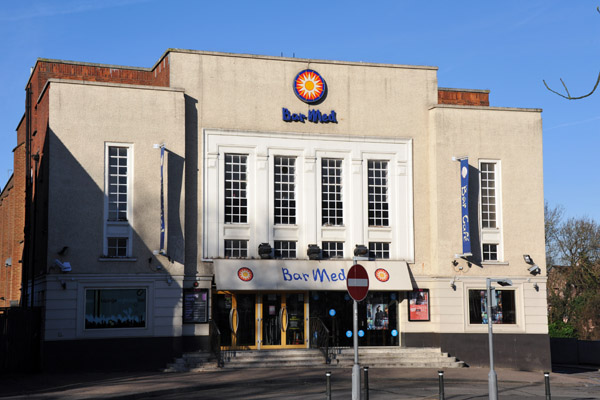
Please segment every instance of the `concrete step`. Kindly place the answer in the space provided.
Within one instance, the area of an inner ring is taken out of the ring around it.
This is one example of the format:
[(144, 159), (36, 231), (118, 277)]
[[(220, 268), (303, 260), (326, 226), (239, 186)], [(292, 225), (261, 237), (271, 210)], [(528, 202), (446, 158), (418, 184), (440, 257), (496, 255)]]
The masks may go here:
[[(456, 368), (465, 367), (464, 362), (460, 361), (437, 348), (386, 348), (376, 347), (366, 348), (359, 348), (359, 361), (362, 366), (368, 366), (372, 368)], [(277, 349), (275, 350), (228, 350), (223, 352), (225, 363), (224, 367), (228, 369), (267, 368), (296, 368), (317, 367), (325, 365), (325, 358), (319, 349)], [(166, 367), (165, 372), (203, 371), (217, 368), (217, 360), (208, 352), (196, 352), (185, 354)], [(339, 348), (333, 349), (332, 367), (351, 368), (354, 362), (354, 352), (352, 348)]]

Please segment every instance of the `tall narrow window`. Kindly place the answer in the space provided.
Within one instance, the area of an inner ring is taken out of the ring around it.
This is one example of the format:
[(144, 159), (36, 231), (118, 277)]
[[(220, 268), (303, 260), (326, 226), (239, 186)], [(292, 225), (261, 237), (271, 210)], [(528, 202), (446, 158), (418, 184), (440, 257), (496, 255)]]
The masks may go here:
[(279, 156), (274, 158), (274, 216), (275, 224), (290, 224), (292, 225), (296, 223), (296, 210), (295, 187), (295, 163), (296, 159), (293, 157), (283, 157)]
[(336, 159), (322, 159), (322, 226), (339, 226), (343, 225), (342, 181), (342, 160)]
[(238, 223), (242, 224), (247, 222), (247, 155), (233, 154), (225, 154), (225, 223), (229, 223), (234, 224)]
[(496, 163), (483, 162), (480, 169), (481, 171), (481, 214), (482, 228), (497, 228), (496, 195)]
[(128, 221), (128, 148), (124, 147), (110, 146), (108, 162), (109, 166), (108, 175), (108, 219), (111, 221)]
[(388, 161), (378, 161), (368, 160), (368, 198), (369, 226), (389, 226), (388, 182)]
[(133, 159), (133, 146), (125, 144), (107, 144), (105, 148), (105, 222), (103, 252), (104, 256), (112, 258), (126, 258), (131, 256), (132, 237), (132, 231), (131, 227), (132, 219), (131, 201), (132, 195), (132, 184), (131, 180)]

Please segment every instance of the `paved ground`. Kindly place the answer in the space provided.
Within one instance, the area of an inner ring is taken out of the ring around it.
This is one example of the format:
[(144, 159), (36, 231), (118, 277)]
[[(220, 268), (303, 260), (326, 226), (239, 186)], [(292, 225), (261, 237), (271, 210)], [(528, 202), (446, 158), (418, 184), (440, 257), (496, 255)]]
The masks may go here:
[[(191, 373), (89, 373), (17, 375), (5, 375), (0, 378), (0, 398), (7, 399), (205, 399), (284, 399), (288, 400), (325, 399), (326, 380), (325, 371), (331, 370), (332, 399), (351, 399), (351, 369), (322, 368), (315, 370), (287, 369), (220, 370)], [(369, 399), (438, 399), (438, 372), (433, 369), (369, 369)], [(552, 399), (600, 399), (600, 370), (580, 370), (569, 368), (555, 368), (550, 377)], [(487, 369), (473, 368), (447, 369), (444, 375), (446, 399), (487, 399)], [(499, 399), (545, 398), (544, 375), (540, 373), (498, 369)]]

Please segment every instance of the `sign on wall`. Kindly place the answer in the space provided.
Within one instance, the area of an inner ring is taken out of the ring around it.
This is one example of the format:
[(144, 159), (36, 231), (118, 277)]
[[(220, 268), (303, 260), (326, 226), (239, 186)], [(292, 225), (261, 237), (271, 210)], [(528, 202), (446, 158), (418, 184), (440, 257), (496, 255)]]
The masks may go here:
[(208, 289), (191, 288), (191, 289), (183, 289), (183, 323), (204, 323), (208, 322)]
[[(298, 99), (307, 104), (312, 105), (318, 104), (324, 100), (327, 94), (327, 84), (321, 75), (316, 71), (310, 69), (306, 69), (299, 72), (293, 80), (293, 90)], [(304, 123), (309, 122), (316, 123), (338, 123), (336, 111), (332, 110), (326, 112), (316, 109), (311, 109), (306, 113), (290, 111), (287, 107), (282, 107), (282, 120), (286, 122), (297, 122)]]
[(430, 321), (429, 302), (429, 289), (419, 289), (408, 293), (409, 315), (409, 321)]
[(462, 238), (462, 249), (463, 256), (471, 255), (471, 241), (470, 232), (469, 209), (469, 169), (468, 158), (462, 158), (460, 162), (461, 190), (461, 216)]

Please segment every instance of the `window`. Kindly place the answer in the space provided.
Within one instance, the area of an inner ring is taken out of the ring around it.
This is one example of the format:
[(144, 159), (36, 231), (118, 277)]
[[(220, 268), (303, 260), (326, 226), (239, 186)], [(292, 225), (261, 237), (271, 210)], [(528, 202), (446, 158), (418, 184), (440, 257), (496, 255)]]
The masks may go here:
[(225, 156), (225, 223), (247, 223), (247, 155), (227, 154)]
[(480, 167), (481, 175), (481, 214), (482, 228), (497, 228), (496, 198), (496, 172), (495, 170), (496, 164), (489, 162), (482, 162)]
[(107, 256), (110, 257), (127, 257), (127, 251), (128, 237), (107, 237), (107, 245), (108, 249)]
[(293, 157), (283, 157), (279, 156), (274, 158), (274, 191), (275, 207), (274, 214), (275, 224), (296, 224), (296, 219), (295, 181), (295, 163), (296, 159)]
[(390, 259), (390, 243), (382, 242), (369, 242), (369, 257), (376, 259)]
[(321, 178), (322, 176), (322, 225), (327, 226), (343, 226), (343, 221), (342, 185), (342, 160), (336, 159), (322, 159)]
[(126, 144), (106, 144), (105, 149), (105, 221), (104, 232), (103, 255), (110, 258), (124, 258), (131, 257), (132, 235), (131, 225), (132, 221), (132, 180), (133, 146)]
[(329, 241), (327, 242), (322, 242), (322, 254), (324, 259), (339, 258), (343, 258), (343, 248), (344, 242), (335, 242)]
[(109, 146), (108, 167), (108, 219), (111, 221), (126, 221), (128, 218), (128, 188), (129, 184), (128, 179), (128, 147)]
[(498, 256), (497, 245), (495, 244), (483, 244), (483, 261), (498, 261)]
[(248, 258), (248, 240), (225, 240), (225, 258)]
[(136, 288), (132, 289), (86, 289), (85, 317), (85, 329), (129, 328), (142, 328), (146, 326), (146, 289), (142, 288)]
[(388, 161), (376, 161), (368, 160), (368, 167), (368, 220), (369, 226), (389, 226), (389, 207), (387, 195), (388, 195)]
[(500, 161), (490, 161), (486, 160), (479, 163), (480, 173), (480, 207), (481, 249), (482, 261), (487, 262), (502, 262), (503, 258), (503, 247), (501, 218)]
[(296, 241), (275, 241), (274, 243), (275, 247), (274, 252), (275, 258), (284, 259), (292, 259), (296, 258)]
[[(516, 324), (516, 317), (515, 294), (515, 290), (496, 290), (492, 292), (492, 308), (491, 312), (492, 318), (492, 323), (497, 324)], [(488, 324), (487, 296), (487, 290), (469, 290), (469, 324)]]

